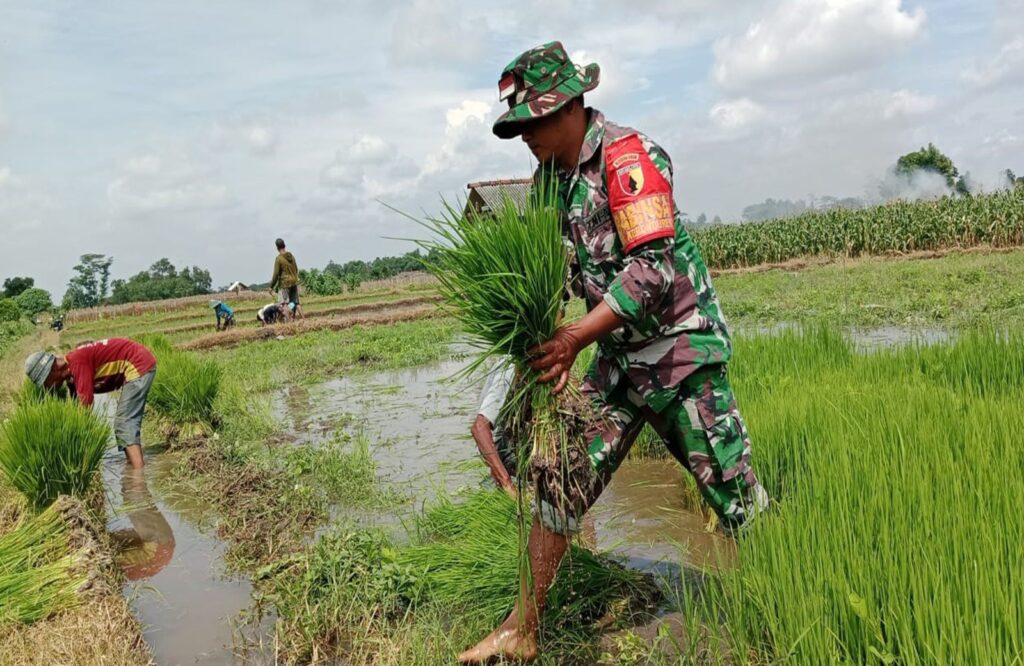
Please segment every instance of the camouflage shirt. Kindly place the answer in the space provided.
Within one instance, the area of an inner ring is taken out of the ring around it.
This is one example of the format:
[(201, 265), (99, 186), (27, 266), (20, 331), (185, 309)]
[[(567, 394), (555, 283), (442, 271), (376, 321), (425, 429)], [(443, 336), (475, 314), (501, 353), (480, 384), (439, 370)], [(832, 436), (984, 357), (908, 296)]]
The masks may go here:
[[(637, 131), (608, 122), (598, 110), (588, 109), (589, 121), (577, 168), (571, 174), (558, 169), (560, 204), (563, 208), (566, 239), (573, 247), (571, 286), (574, 293), (586, 300), (588, 312), (603, 301), (628, 323), (598, 342), (600, 350), (588, 376), (589, 388), (607, 397), (624, 375), (653, 410), (660, 412), (675, 399), (682, 381), (703, 365), (727, 363), (731, 355), (731, 345), (725, 319), (701, 255), (682, 226), (681, 217), (671, 195), (672, 169), (670, 158), (662, 148)], [(644, 223), (655, 218), (661, 231)], [(623, 191), (632, 205), (621, 206)], [(647, 208), (634, 215), (642, 204)], [(658, 199), (650, 192), (660, 191)]]

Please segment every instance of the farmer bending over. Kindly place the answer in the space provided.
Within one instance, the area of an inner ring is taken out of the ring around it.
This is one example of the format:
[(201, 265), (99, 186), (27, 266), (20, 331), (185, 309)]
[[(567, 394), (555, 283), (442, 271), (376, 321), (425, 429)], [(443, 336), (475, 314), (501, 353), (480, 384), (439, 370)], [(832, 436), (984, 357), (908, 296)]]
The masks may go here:
[[(288, 304), (296, 313), (298, 317), (302, 318), (298, 286), (298, 269), (294, 255), (286, 249), (284, 240), (279, 238), (274, 241), (279, 254), (275, 260), (273, 273), (269, 288), (272, 295), (278, 290), (278, 302), (282, 305)], [(291, 311), (287, 317), (291, 319)]]
[[(563, 389), (579, 350), (596, 341), (599, 348), (582, 389), (602, 418), (588, 432), (590, 458), (598, 479), (586, 498), (588, 506), (594, 502), (626, 455), (635, 432), (650, 421), (674, 457), (692, 473), (705, 500), (718, 515), (721, 527), (731, 535), (768, 504), (751, 464), (751, 444), (728, 381), (726, 366), (731, 357), (731, 344), (722, 310), (699, 252), (685, 231), (672, 196), (672, 163), (663, 149), (638, 131), (606, 121), (601, 112), (584, 105), (583, 94), (599, 85), (599, 66), (576, 67), (559, 42), (553, 42), (525, 52), (504, 69), (499, 84), (500, 98), (510, 105), (492, 129), (503, 140), (520, 136), (541, 165), (536, 178), (557, 176), (559, 204), (564, 216), (563, 228), (573, 249), (571, 288), (586, 301), (588, 312), (581, 320), (558, 327), (554, 337), (533, 351), (540, 381), (555, 382), (554, 391)], [(464, 663), (485, 663), (502, 659), (531, 660), (537, 656), (537, 630), (547, 593), (581, 516), (556, 511), (542, 495), (538, 521), (534, 520), (528, 544), (533, 580), (532, 598), (521, 601), (500, 627), (458, 658)]]
[(257, 321), (263, 326), (290, 321), (291, 317), (291, 311), (296, 306), (290, 303), (287, 305), (275, 303), (271, 303), (262, 307), (256, 314)]
[(515, 498), (517, 491), (509, 470), (515, 471), (515, 459), (504, 435), (504, 428), (497, 426), (500, 412), (505, 402), (515, 374), (515, 367), (501, 358), (487, 375), (481, 397), (481, 403), (475, 421), (471, 428), (471, 433), (482, 458), (487, 466), (496, 485)]
[(234, 310), (222, 301), (210, 299), (209, 302), (210, 307), (214, 310), (217, 322), (216, 331), (225, 330), (234, 325)]
[(144, 464), (141, 443), (141, 428), (147, 397), (156, 373), (156, 359), (146, 347), (129, 339), (111, 338), (81, 345), (63, 357), (46, 352), (35, 352), (26, 359), (25, 372), (36, 386), (48, 390), (67, 384), (74, 391), (82, 405), (91, 407), (95, 393), (105, 393), (121, 389), (114, 420), (114, 430), (118, 448), (125, 452), (128, 461), (134, 468), (142, 468)]

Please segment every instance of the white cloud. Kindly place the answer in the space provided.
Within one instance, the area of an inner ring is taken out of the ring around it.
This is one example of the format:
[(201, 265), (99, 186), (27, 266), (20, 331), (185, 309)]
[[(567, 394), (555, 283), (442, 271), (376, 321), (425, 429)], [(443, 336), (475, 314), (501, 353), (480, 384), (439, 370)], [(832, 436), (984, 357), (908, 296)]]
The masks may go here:
[(22, 187), (22, 183), (21, 179), (14, 175), (10, 167), (6, 166), (0, 168), (0, 193), (9, 192)]
[(766, 116), (766, 109), (759, 104), (747, 98), (741, 98), (735, 100), (720, 102), (710, 108), (709, 117), (715, 125), (722, 129), (729, 130), (736, 130), (745, 128), (758, 122)]
[(469, 7), (454, 0), (412, 0), (411, 6), (401, 6), (396, 9), (389, 48), (390, 59), (397, 65), (435, 67), (441, 64), (464, 63), (479, 59), (485, 50), (485, 37), (489, 32), (487, 21), (482, 16), (467, 16)]
[(444, 130), (444, 140), (440, 147), (425, 157), (421, 176), (427, 176), (439, 173), (450, 168), (457, 158), (466, 162), (469, 156), (481, 147), (482, 142), (496, 141), (490, 131), (488, 119), (495, 104), (477, 99), (469, 99), (462, 102), (459, 106), (451, 108), (445, 113), (446, 123)]
[(886, 119), (896, 118), (906, 116), (914, 116), (926, 114), (932, 111), (937, 106), (937, 99), (933, 96), (922, 95), (908, 90), (900, 90), (889, 94), (889, 102), (885, 105), (883, 114)]
[(198, 163), (182, 152), (171, 152), (165, 156), (146, 154), (129, 159), (124, 165), (120, 174), (111, 180), (106, 189), (107, 200), (114, 213), (130, 216), (158, 213), (193, 211), (222, 208), (233, 204), (227, 185), (219, 181), (216, 171), (211, 166)]
[(393, 156), (394, 150), (389, 143), (380, 137), (372, 134), (367, 134), (359, 137), (350, 149), (349, 154), (352, 160), (364, 163), (378, 164), (387, 160)]
[(237, 150), (246, 152), (253, 155), (266, 156), (273, 154), (277, 148), (279, 137), (278, 132), (269, 122), (254, 120), (235, 119), (227, 121), (218, 122), (213, 128), (211, 132), (212, 139), (215, 145), (227, 150)]
[(904, 10), (901, 0), (781, 0), (772, 4), (768, 14), (748, 27), (744, 34), (725, 37), (716, 42), (714, 49), (716, 59), (712, 71), (715, 82), (725, 89), (737, 91), (792, 82), (806, 85), (809, 80), (823, 80), (856, 72), (885, 62), (922, 32), (926, 17), (924, 9)]
[(965, 70), (962, 75), (969, 83), (985, 88), (997, 86), (1005, 82), (1016, 80), (1024, 80), (1024, 36), (1019, 36), (1002, 45), (998, 53), (986, 61), (975, 65)]

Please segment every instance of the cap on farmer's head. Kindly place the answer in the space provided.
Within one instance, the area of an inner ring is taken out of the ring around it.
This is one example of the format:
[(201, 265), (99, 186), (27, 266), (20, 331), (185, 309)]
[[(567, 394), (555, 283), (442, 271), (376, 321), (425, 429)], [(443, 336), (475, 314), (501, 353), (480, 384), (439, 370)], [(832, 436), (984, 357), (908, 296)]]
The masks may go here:
[(207, 302), (211, 308), (216, 308), (221, 302), (217, 300), (211, 299)]
[(572, 63), (560, 41), (554, 41), (526, 51), (505, 67), (499, 82), (499, 97), (501, 101), (509, 100), (509, 109), (497, 119), (492, 128), (495, 135), (503, 139), (513, 138), (522, 132), (524, 122), (552, 114), (571, 100), (596, 87), (600, 77), (600, 67), (594, 62), (582, 68)]
[(43, 388), (46, 380), (49, 376), (55, 360), (55, 356), (47, 352), (34, 352), (27, 357), (25, 363), (25, 373), (36, 386)]

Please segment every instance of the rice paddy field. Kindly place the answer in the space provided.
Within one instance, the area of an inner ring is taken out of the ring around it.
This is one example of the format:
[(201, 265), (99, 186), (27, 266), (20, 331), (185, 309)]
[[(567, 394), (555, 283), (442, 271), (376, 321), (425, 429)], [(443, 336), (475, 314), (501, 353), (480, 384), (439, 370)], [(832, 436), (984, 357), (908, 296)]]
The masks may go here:
[[(83, 547), (48, 502), (49, 486), (5, 472), (0, 479), (0, 590), (25, 589), (25, 571), (42, 567), (55, 582), (36, 578), (31, 597), (0, 593), (0, 663), (139, 664), (445, 664), (488, 632), (510, 607), (516, 583), (516, 503), (492, 489), (468, 433), (480, 388), (471, 378), (449, 379), (473, 360), (429, 280), (369, 286), (342, 296), (305, 299), (306, 321), (259, 331), (254, 321), (259, 299), (235, 301), (239, 329), (218, 334), (205, 301), (149, 310), (126, 308), (72, 321), (60, 336), (21, 330), (4, 343), (0, 367), (18, 382), (4, 383), (2, 460), (30, 439), (17, 434), (45, 415), (15, 399), (23, 355), (42, 345), (67, 350), (82, 341), (112, 336), (140, 337), (156, 351), (160, 365), (143, 436), (147, 459), (145, 479), (132, 477), (109, 444), (92, 469), (61, 482), (101, 514), (97, 548), (109, 565), (99, 595), (81, 595), (81, 578), (100, 574), (77, 567)], [(730, 376), (754, 443), (754, 466), (773, 500), (771, 509), (734, 543), (715, 534), (715, 519), (703, 512), (692, 480), (646, 433), (594, 509), (559, 577), (541, 632), (543, 664), (1024, 664), (1024, 588), (1015, 579), (1024, 554), (1024, 455), (1017, 444), (1024, 427), (1024, 251), (989, 249), (915, 258), (853, 258), (717, 274), (714, 280), (736, 339)], [(736, 265), (793, 258), (788, 251), (774, 256), (737, 253)], [(99, 504), (80, 476), (104, 490)], [(112, 406), (101, 402), (87, 432)], [(33, 539), (39, 548), (10, 548)]]

